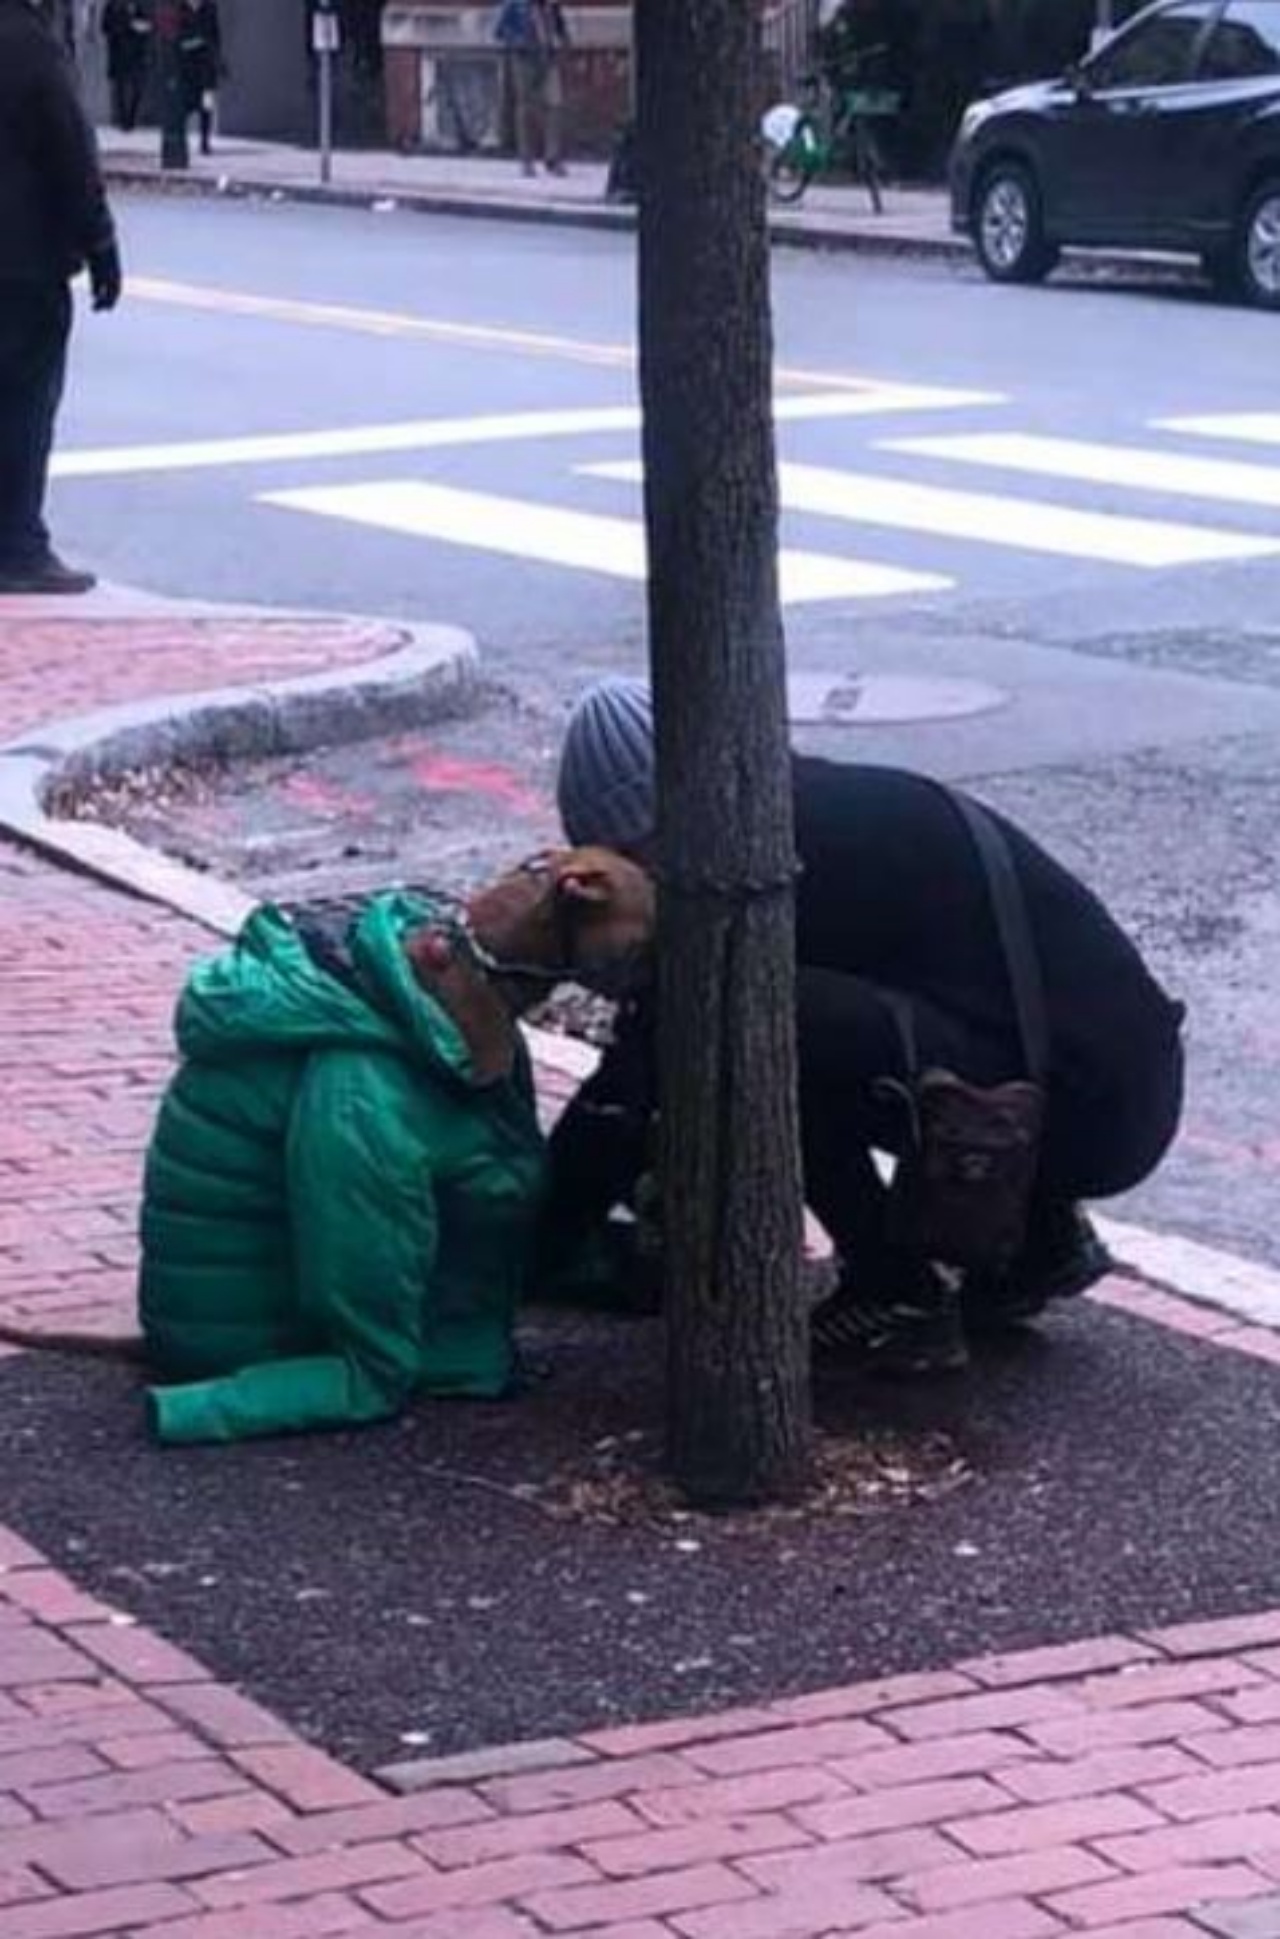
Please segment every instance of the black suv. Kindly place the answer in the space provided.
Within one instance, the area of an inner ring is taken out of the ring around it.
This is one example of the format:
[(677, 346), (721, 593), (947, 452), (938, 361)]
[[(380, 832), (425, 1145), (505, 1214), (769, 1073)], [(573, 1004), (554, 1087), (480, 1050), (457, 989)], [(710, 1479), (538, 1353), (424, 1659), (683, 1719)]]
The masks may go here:
[(953, 227), (971, 236), (987, 274), (999, 282), (1035, 282), (1050, 273), (1063, 246), (1124, 246), (1198, 253), (1214, 282), (1264, 307), (1280, 310), (1280, 0), (1163, 0), (1146, 10), (1062, 79), (1018, 88), (970, 105), (962, 121), (951, 168)]

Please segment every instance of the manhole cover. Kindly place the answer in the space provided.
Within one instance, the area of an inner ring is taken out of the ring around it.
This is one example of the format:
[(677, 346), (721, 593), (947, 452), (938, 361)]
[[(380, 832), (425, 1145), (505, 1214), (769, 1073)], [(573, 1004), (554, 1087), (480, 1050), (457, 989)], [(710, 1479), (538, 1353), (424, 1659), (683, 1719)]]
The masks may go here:
[(790, 721), (802, 725), (847, 726), (882, 725), (966, 717), (992, 711), (1008, 703), (1008, 695), (996, 687), (977, 681), (905, 675), (816, 674), (794, 674), (788, 681)]

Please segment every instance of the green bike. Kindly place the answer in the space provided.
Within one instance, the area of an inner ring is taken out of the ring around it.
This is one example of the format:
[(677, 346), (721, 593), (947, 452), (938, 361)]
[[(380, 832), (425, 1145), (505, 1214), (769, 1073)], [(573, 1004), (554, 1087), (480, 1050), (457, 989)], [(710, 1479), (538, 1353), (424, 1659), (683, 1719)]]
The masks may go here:
[[(852, 85), (836, 87), (812, 75), (805, 81), (802, 105), (780, 104), (764, 117), (763, 130), (767, 147), (767, 177), (771, 195), (778, 203), (793, 205), (800, 202), (812, 183), (845, 162), (866, 188), (875, 214), (883, 213), (884, 168), (874, 124), (898, 116), (902, 95), (893, 89), (863, 85), (856, 75)], [(884, 51), (871, 48), (862, 58), (863, 64)]]

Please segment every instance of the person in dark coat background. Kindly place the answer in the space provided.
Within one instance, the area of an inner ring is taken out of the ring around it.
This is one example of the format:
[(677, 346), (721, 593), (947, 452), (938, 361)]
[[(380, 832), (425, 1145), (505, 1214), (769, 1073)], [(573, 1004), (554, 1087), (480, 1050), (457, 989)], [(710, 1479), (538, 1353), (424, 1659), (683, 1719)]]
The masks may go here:
[(216, 0), (183, 0), (179, 29), (179, 59), (186, 114), (197, 116), (201, 154), (211, 154), (216, 96), (224, 71), (220, 20)]
[(93, 133), (81, 106), (71, 68), (57, 38), (28, 0), (0, 0), (0, 593), (84, 593), (94, 584), (93, 575), (68, 569), (52, 550), (43, 512), (55, 421), (64, 385), (73, 310), (70, 282), (87, 265), (95, 310), (111, 310), (121, 297), (121, 268), (114, 228), (104, 191)]
[(123, 132), (130, 132), (136, 127), (146, 86), (155, 26), (148, 0), (107, 0), (101, 19), (101, 30), (107, 53), (107, 68), (112, 97), (113, 117), (116, 127)]
[[(909, 1070), (904, 1011), (915, 1031), (919, 1068), (944, 1068), (975, 1087), (997, 1087), (1027, 1076), (1006, 956), (979, 853), (954, 799), (931, 779), (900, 770), (794, 756), (800, 1096), (806, 1199), (832, 1238), (841, 1271), (837, 1290), (813, 1317), (814, 1351), (896, 1373), (935, 1372), (964, 1364), (967, 1330), (1015, 1323), (1097, 1281), (1111, 1262), (1077, 1201), (1126, 1192), (1154, 1170), (1177, 1132), (1182, 1100), (1181, 1008), (1162, 992), (1135, 947), (1093, 893), (1016, 826), (991, 813), (1009, 853), (1043, 982), (1048, 1044), (1044, 1134), (1025, 1247), (1006, 1272), (944, 1273), (902, 1233), (872, 1152), (902, 1153), (911, 1133), (900, 1090)], [(553, 1135), (543, 1270), (568, 1282), (614, 1205), (631, 1202), (651, 1160), (650, 1125), (656, 1099), (652, 999), (625, 1007), (599, 1070), (572, 1102)], [(586, 692), (570, 718), (557, 785), (561, 815), (571, 842), (598, 842), (651, 862), (655, 828), (653, 728), (649, 693), (639, 682), (611, 679)]]

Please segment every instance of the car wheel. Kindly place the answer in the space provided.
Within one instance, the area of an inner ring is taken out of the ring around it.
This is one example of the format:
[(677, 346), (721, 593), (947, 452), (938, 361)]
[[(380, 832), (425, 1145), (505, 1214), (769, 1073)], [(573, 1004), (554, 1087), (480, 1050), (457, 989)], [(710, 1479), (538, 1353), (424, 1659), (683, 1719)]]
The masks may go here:
[(1247, 202), (1242, 215), (1236, 250), (1236, 274), (1240, 289), (1248, 301), (1260, 307), (1280, 310), (1280, 175), (1269, 179), (1258, 187)]
[(1038, 187), (1029, 169), (1018, 162), (995, 163), (981, 179), (976, 199), (974, 232), (977, 251), (986, 274), (996, 282), (1033, 283), (1044, 279), (1056, 263), (1058, 252), (1045, 238)]

